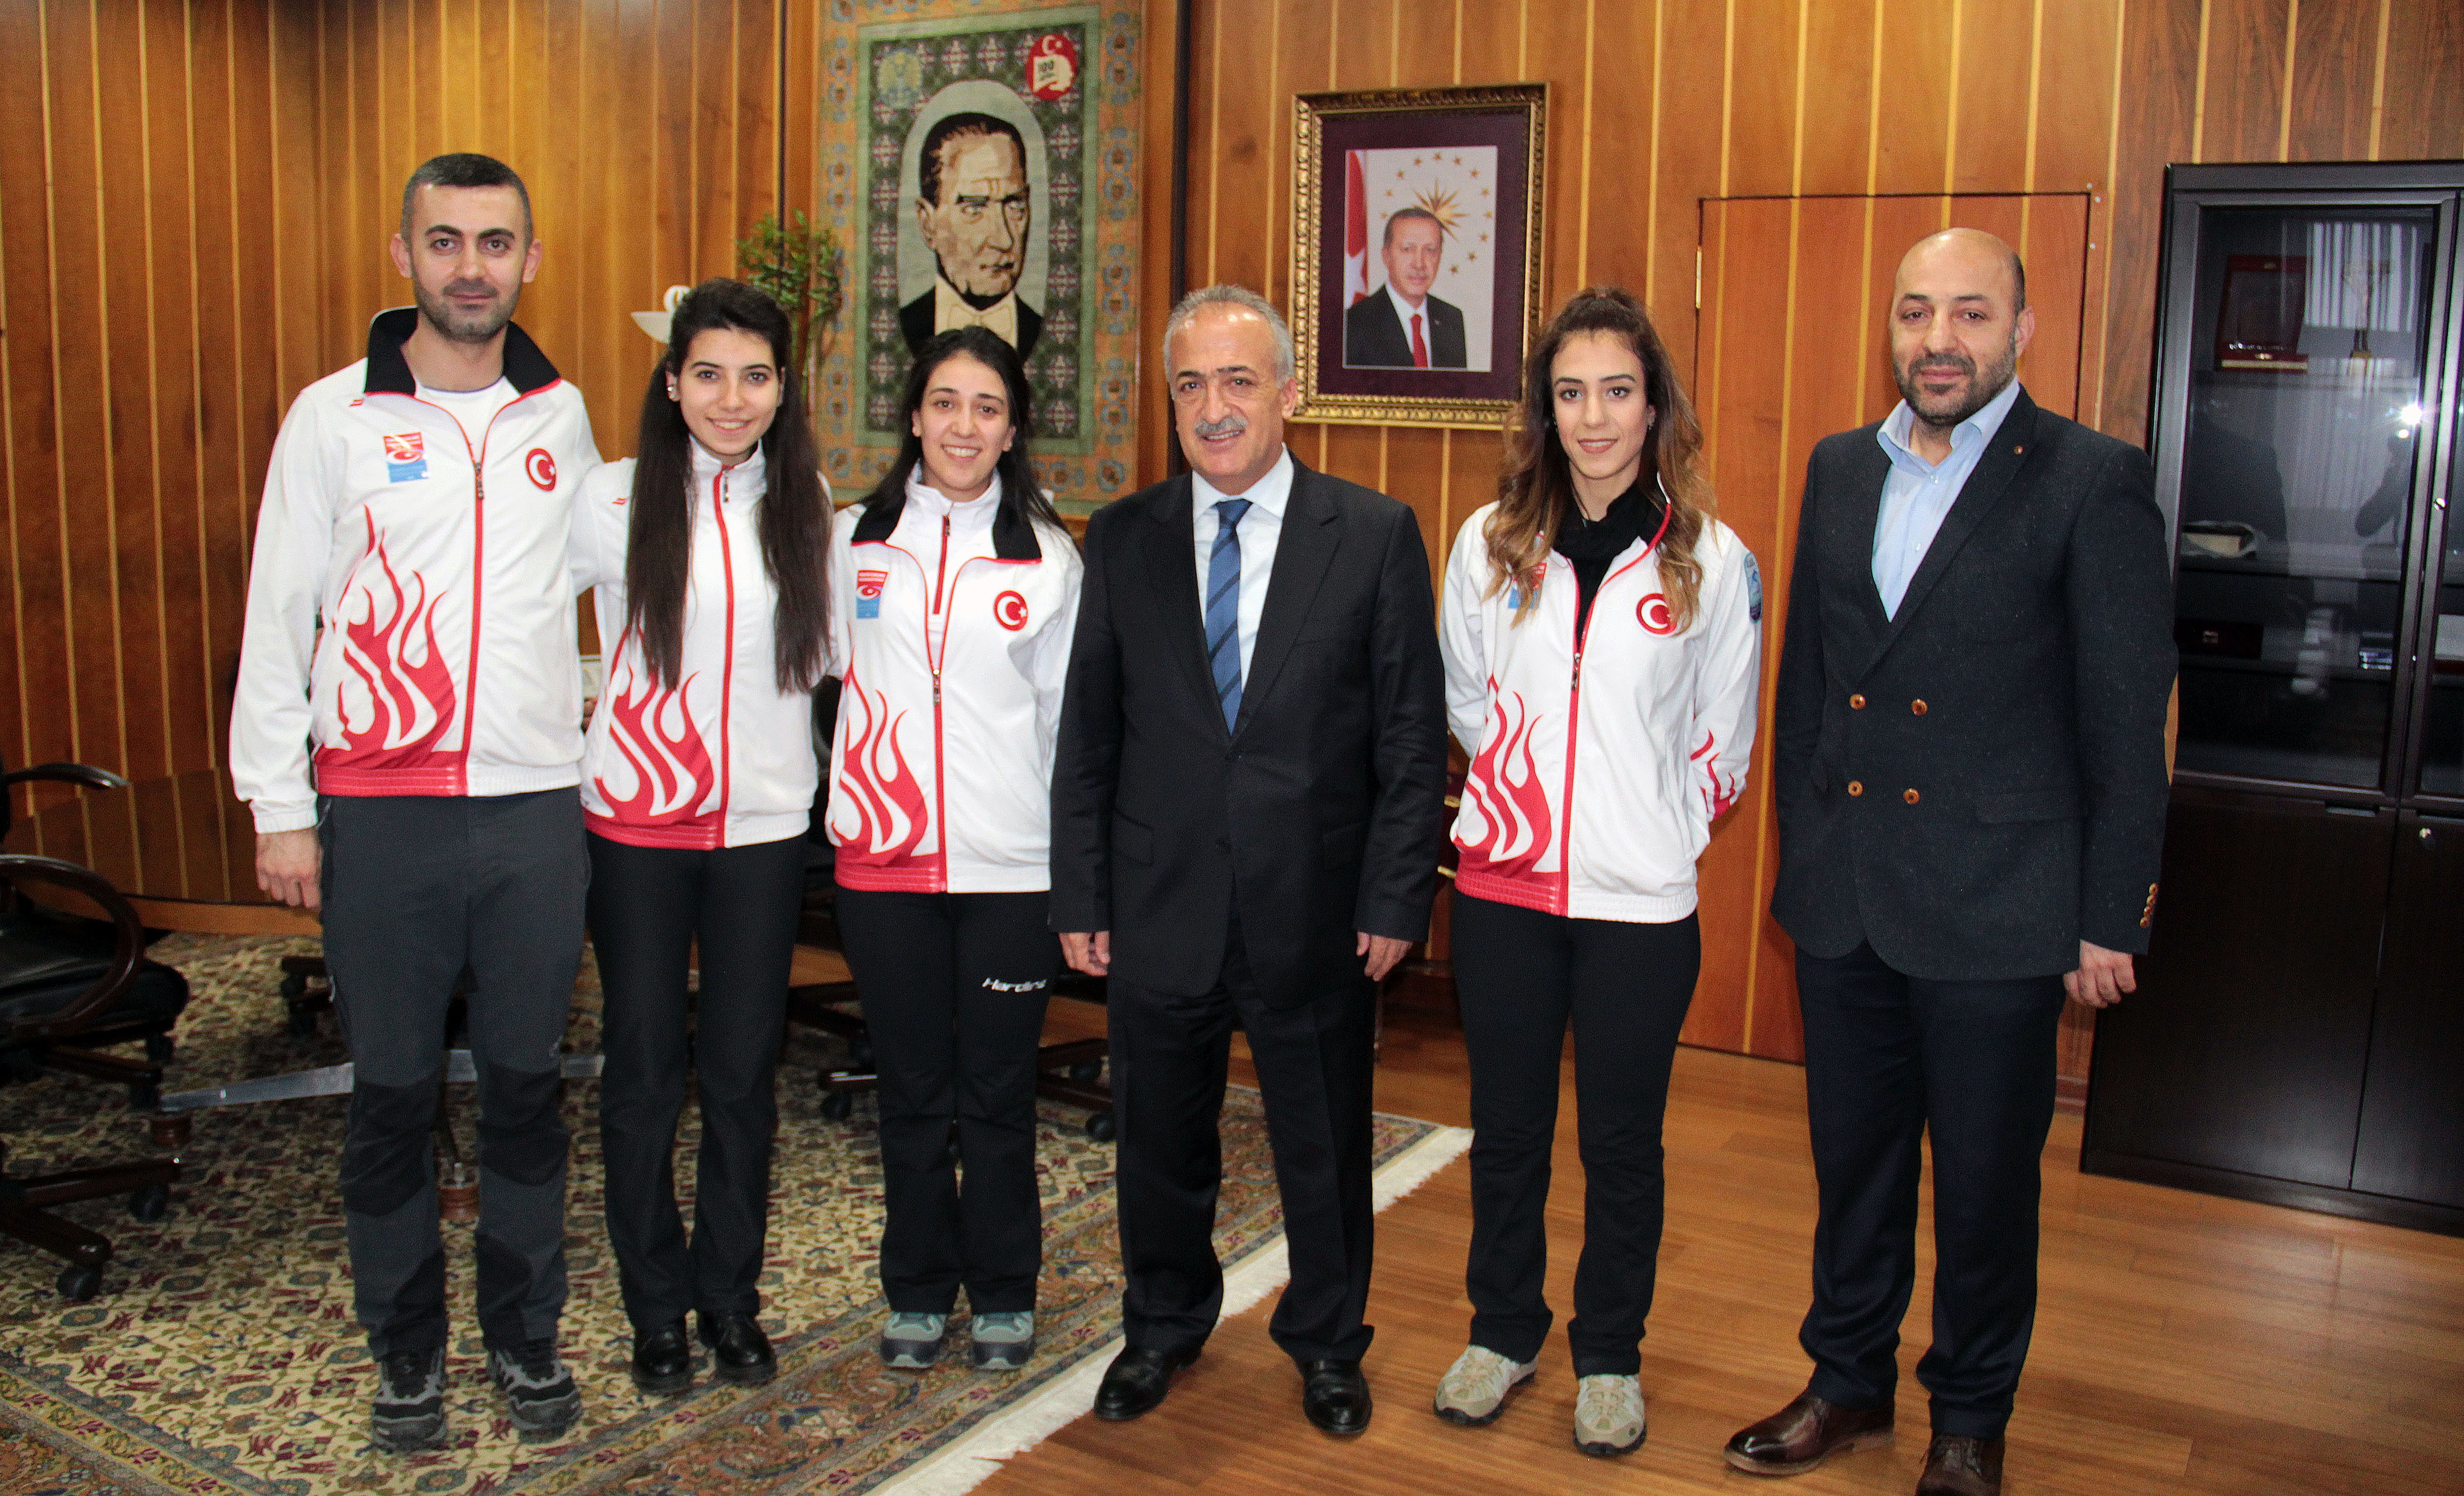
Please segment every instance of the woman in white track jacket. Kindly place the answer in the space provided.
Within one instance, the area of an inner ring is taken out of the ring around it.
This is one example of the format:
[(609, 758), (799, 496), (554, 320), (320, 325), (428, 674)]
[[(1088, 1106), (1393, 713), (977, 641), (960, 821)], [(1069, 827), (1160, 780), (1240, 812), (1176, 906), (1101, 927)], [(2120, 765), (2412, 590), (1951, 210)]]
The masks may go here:
[[(593, 869), (587, 911), (605, 996), (601, 1109), (609, 1232), (635, 1342), (631, 1375), (642, 1391), (669, 1396), (691, 1386), (693, 1353), (684, 1316), (693, 1309), (720, 1379), (759, 1384), (775, 1375), (775, 1355), (758, 1322), (775, 1111), (773, 1079), (803, 894), (808, 812), (818, 780), (810, 693), (828, 665), (826, 554), (832, 520), (781, 311), (763, 292), (719, 278), (695, 288), (673, 312), (670, 343), (645, 394), (637, 458), (599, 468), (582, 487), (572, 527), (574, 585), (593, 588), (607, 677), (585, 739), (583, 794)], [(690, 1065), (697, 1074), (702, 1125), (691, 1245), (675, 1199), (671, 1154)], [(698, 1017), (689, 1050), (687, 977), (698, 944)]]
[[(969, 1298), (973, 1361), (979, 1370), (1015, 1371), (1031, 1355), (1042, 1221), (1034, 1163), (1036, 1058), (1045, 1005), (1061, 949), (1047, 926), (1050, 766), (1083, 569), (1076, 548), (1034, 481), (1027, 460), (1028, 385), (1017, 353), (990, 331), (966, 327), (938, 335), (918, 352), (903, 396), (909, 429), (896, 461), (866, 500), (845, 517), (832, 554), (834, 667), (844, 671), (826, 829), (836, 849), (837, 910), (847, 961), (861, 992), (877, 1065), (886, 1219), (880, 1268), (891, 1311), (879, 1347), (888, 1366), (920, 1370), (938, 1359), (959, 1288)], [(963, 1191), (948, 1147), (955, 1121)]]
[(1716, 818), (1741, 795), (1752, 742), (1759, 661), (1760, 582), (1753, 555), (1711, 515), (1711, 490), (1694, 468), (1702, 434), (1649, 316), (1629, 293), (1614, 289), (1579, 293), (1547, 328), (1528, 365), (1522, 421), (1493, 502), (1462, 526), (1440, 609), (1451, 728), (1473, 759), (1452, 837), (1461, 853), (1451, 936), (1472, 1080), (1474, 1234), (1466, 1280), (1475, 1309), (1469, 1346), (1439, 1385), (1435, 1409), (1454, 1423), (1485, 1424), (1533, 1370), (1552, 1319), (1543, 1296), (1547, 1200), (1564, 1034), (1573, 1024), (1587, 1221), (1569, 1333), (1578, 1391), (1573, 1441), (1588, 1454), (1626, 1454), (1645, 1438), (1639, 1349), (1651, 1301), (1664, 1195), (1661, 1133), (1674, 1048), (1700, 969), (1694, 867)]

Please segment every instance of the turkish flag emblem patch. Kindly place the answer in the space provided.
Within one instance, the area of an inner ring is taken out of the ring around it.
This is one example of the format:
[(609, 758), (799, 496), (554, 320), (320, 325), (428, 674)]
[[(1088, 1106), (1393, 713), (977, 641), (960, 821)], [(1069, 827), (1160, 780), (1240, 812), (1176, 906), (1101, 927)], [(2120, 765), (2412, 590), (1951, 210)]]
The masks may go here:
[(997, 622), (1007, 630), (1016, 631), (1023, 629), (1029, 621), (1029, 607), (1022, 594), (1014, 590), (1001, 592), (995, 600), (993, 609)]
[(552, 455), (544, 448), (534, 448), (527, 453), (524, 464), (526, 473), (532, 482), (542, 491), (553, 491), (557, 482), (557, 467)]
[(1676, 625), (1670, 605), (1662, 594), (1654, 592), (1639, 600), (1637, 611), (1639, 621), (1643, 628), (1654, 635), (1666, 636), (1676, 632)]

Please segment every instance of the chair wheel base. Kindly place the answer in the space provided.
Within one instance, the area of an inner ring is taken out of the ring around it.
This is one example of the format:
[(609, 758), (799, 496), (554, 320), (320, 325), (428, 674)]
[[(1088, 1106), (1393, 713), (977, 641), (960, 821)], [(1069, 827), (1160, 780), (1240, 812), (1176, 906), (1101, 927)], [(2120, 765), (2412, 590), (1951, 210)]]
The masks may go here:
[(1114, 1114), (1110, 1111), (1098, 1111), (1090, 1114), (1084, 1125), (1084, 1131), (1090, 1139), (1099, 1142), (1111, 1142), (1117, 1138), (1117, 1124)]
[(55, 1283), (58, 1293), (65, 1300), (75, 1303), (84, 1303), (95, 1297), (101, 1287), (101, 1271), (96, 1267), (72, 1264), (62, 1269)]
[(171, 1192), (167, 1185), (159, 1183), (142, 1187), (130, 1196), (128, 1203), (129, 1215), (138, 1221), (150, 1223), (162, 1220), (166, 1213)]
[(820, 1106), (821, 1114), (826, 1119), (843, 1122), (848, 1119), (852, 1113), (853, 1099), (850, 1093), (841, 1091), (831, 1091), (825, 1095)]

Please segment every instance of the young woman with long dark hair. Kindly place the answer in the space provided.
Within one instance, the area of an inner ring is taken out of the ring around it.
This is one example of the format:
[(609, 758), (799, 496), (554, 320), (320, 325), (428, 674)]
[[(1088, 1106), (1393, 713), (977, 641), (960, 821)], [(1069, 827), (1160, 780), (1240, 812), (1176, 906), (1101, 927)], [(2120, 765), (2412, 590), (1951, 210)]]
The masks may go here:
[[(784, 312), (766, 294), (738, 281), (714, 278), (693, 289), (673, 311), (669, 344), (643, 395), (637, 458), (599, 467), (580, 488), (572, 530), (575, 586), (593, 587), (601, 639), (610, 642), (605, 686), (586, 738), (583, 791), (592, 865), (587, 912), (604, 994), (601, 1113), (608, 1226), (634, 1341), (631, 1375), (646, 1393), (677, 1394), (692, 1384), (691, 1309), (722, 1380), (759, 1384), (775, 1375), (775, 1354), (758, 1323), (775, 1110), (773, 1080), (803, 891), (807, 816), (819, 780), (810, 694), (828, 668), (830, 497), (820, 469)], [(671, 1157), (690, 1058), (697, 1076), (702, 1125), (691, 1243), (676, 1204)], [(688, 970), (698, 940), (698, 1002), (688, 998)]]
[[(1030, 1357), (1042, 1232), (1034, 1155), (1035, 1057), (1060, 947), (1047, 927), (1049, 778), (1083, 563), (1028, 467), (1029, 389), (1017, 353), (979, 326), (942, 332), (918, 351), (901, 401), (908, 431), (889, 473), (848, 517), (831, 549), (834, 666), (844, 671), (826, 829), (836, 848), (839, 924), (876, 1054), (887, 1218), (880, 1269), (891, 1310), (879, 1353), (890, 1367), (921, 1370), (939, 1358), (959, 1290), (967, 1292), (975, 1366), (1016, 1371)], [(954, 1122), (963, 1190), (949, 1148)]]
[(1713, 492), (1698, 467), (1702, 433), (1665, 349), (1639, 300), (1616, 288), (1577, 293), (1535, 342), (1498, 497), (1461, 527), (1439, 609), (1451, 729), (1473, 758), (1453, 835), (1461, 855), (1451, 937), (1472, 1083), (1474, 1233), (1465, 1277), (1475, 1309), (1469, 1346), (1440, 1383), (1435, 1410), (1457, 1424), (1488, 1423), (1533, 1371), (1552, 1318), (1544, 1297), (1546, 1208), (1565, 1032), (1573, 1026), (1587, 1216), (1570, 1333), (1577, 1390), (1573, 1441), (1588, 1454), (1626, 1454), (1646, 1435), (1638, 1350), (1651, 1302), (1663, 1209), (1661, 1125), (1674, 1049), (1700, 969), (1694, 866), (1715, 820), (1741, 793), (1755, 726), (1761, 583), (1752, 554), (1713, 515)]

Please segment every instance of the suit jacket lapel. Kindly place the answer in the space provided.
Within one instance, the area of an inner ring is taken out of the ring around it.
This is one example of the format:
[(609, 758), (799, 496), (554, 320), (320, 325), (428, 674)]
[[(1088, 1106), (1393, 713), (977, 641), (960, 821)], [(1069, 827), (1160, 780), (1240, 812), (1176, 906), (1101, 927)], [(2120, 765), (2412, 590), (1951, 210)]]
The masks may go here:
[(1871, 639), (1879, 638), (1891, 625), (1873, 579), (1872, 558), (1882, 491), (1892, 469), (1889, 460), (1877, 442), (1859, 448), (1858, 472), (1844, 493), (1838, 535), (1856, 543), (1850, 552), (1837, 559), (1849, 571), (1850, 579), (1845, 589)]
[[(1877, 662), (1885, 654), (1980, 523), (2004, 496), (2024, 463), (2024, 452), (2033, 440), (2037, 409), (2023, 389), (1966, 481), (1931, 542), (1898, 608), (1879, 639), (1874, 657)], [(1877, 485), (1875, 502), (1878, 510), (1881, 491)]]
[(1195, 567), (1194, 514), (1190, 478), (1182, 473), (1157, 498), (1151, 513), (1155, 522), (1146, 531), (1144, 559), (1152, 583), (1149, 593), (1158, 616), (1156, 622), (1168, 652), (1179, 661), (1189, 685), (1202, 699), (1205, 716), (1221, 725), (1221, 712), (1206, 664), (1202, 612)]
[(1244, 680), (1236, 734), (1251, 720), (1290, 653), (1339, 542), (1335, 505), (1320, 489), (1323, 478), (1293, 458), (1293, 479), (1248, 671)]

